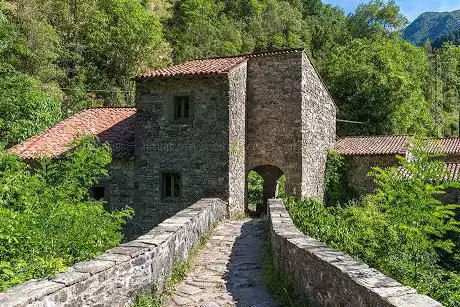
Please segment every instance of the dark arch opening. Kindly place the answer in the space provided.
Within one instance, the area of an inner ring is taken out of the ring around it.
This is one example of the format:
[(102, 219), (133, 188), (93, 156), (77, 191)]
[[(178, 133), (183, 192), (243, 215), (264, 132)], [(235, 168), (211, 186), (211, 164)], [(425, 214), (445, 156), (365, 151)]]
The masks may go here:
[(251, 170), (258, 174), (262, 178), (261, 182), (253, 177), (251, 178), (251, 182), (248, 184), (258, 184), (262, 186), (257, 188), (248, 186), (249, 192), (259, 192), (261, 200), (257, 202), (255, 210), (251, 210), (248, 205), (246, 209), (250, 215), (259, 216), (267, 213), (267, 207), (268, 199), (277, 197), (277, 191), (279, 179), (284, 175), (283, 171), (279, 168), (275, 166), (271, 165), (262, 165), (254, 168), (249, 171), (247, 178), (249, 178)]

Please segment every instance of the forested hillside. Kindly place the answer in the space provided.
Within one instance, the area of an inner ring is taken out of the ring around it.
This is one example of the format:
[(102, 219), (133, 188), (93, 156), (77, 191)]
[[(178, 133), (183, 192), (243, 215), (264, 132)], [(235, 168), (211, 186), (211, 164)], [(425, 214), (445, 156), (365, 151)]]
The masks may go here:
[(434, 41), (439, 37), (447, 34), (460, 28), (460, 10), (449, 12), (428, 12), (421, 15), (404, 30), (403, 34), (403, 38), (412, 43), (420, 46), (429, 41)]
[(460, 44), (460, 26), (459, 29), (439, 37), (431, 44), (433, 48), (441, 48), (445, 43), (450, 42), (457, 46), (459, 46)]
[(339, 123), (339, 134), (393, 134), (410, 133), (436, 135), (458, 134), (458, 120), (460, 48), (449, 45), (436, 51), (415, 47), (400, 38), (401, 31), (407, 24), (407, 19), (399, 13), (396, 3), (374, 0), (347, 16), (340, 9), (325, 5), (318, 0), (235, 0), (231, 1), (201, 0), (69, 0), (0, 1), (0, 141), (7, 147), (19, 142), (84, 108), (100, 105), (133, 105), (135, 87), (130, 77), (148, 68), (156, 68), (193, 58), (292, 47), (304, 47), (318, 68), (335, 99), (340, 111), (338, 118), (364, 122), (364, 125)]

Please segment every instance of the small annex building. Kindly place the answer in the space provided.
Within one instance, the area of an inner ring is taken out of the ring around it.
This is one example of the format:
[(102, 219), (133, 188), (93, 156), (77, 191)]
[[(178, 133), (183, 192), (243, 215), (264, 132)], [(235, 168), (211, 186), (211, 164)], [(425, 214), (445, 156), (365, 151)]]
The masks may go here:
[[(356, 196), (362, 196), (372, 191), (374, 187), (373, 181), (371, 177), (367, 175), (372, 168), (377, 166), (383, 168), (398, 165), (397, 156), (409, 157), (410, 153), (411, 143), (413, 137), (409, 136), (399, 135), (397, 136), (359, 136), (345, 137), (337, 140), (335, 148), (345, 159), (345, 172), (348, 185), (350, 189), (354, 192)], [(448, 180), (460, 180), (460, 139), (453, 137), (447, 138), (427, 139), (428, 147), (427, 152), (442, 155), (441, 159), (446, 163), (447, 172), (449, 176)], [(460, 200), (459, 192), (452, 190), (442, 197), (443, 201), (451, 203), (458, 203)]]

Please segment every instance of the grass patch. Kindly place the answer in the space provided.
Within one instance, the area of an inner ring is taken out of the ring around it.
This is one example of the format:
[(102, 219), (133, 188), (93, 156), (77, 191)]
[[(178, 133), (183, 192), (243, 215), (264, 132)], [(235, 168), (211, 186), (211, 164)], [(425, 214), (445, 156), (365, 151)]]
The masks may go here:
[(173, 266), (171, 276), (166, 282), (162, 293), (141, 293), (136, 296), (136, 299), (133, 307), (160, 307), (165, 305), (168, 299), (175, 293), (177, 285), (182, 281), (183, 281), (187, 274), (193, 267), (195, 261), (200, 252), (202, 251), (206, 243), (208, 242), (217, 223), (215, 223), (208, 232), (199, 239), (199, 243), (194, 247), (190, 251), (187, 259), (176, 261)]
[(294, 289), (293, 285), (289, 278), (286, 275), (279, 273), (274, 264), (273, 259), (272, 248), (270, 238), (270, 231), (267, 223), (265, 230), (266, 235), (264, 242), (264, 249), (265, 251), (263, 261), (262, 273), (262, 277), (266, 284), (268, 291), (275, 296), (278, 300), (283, 306), (295, 307), (299, 307), (310, 306), (297, 296)]

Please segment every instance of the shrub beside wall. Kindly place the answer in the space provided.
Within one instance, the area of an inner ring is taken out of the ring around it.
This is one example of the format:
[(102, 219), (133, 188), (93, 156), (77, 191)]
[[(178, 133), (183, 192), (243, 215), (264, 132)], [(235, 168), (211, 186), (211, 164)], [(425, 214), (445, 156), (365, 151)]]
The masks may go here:
[(51, 279), (33, 280), (16, 286), (0, 294), (0, 306), (23, 306), (29, 304), (36, 306), (49, 306), (53, 303), (58, 305), (79, 306), (83, 305), (122, 306), (126, 303), (132, 302), (138, 292), (161, 291), (165, 281), (170, 275), (174, 262), (184, 259), (192, 248), (199, 242), (199, 238), (209, 230), (215, 222), (227, 215), (227, 204), (218, 199), (203, 199), (163, 222), (146, 234), (134, 240), (109, 250), (94, 260), (77, 263), (66, 272), (62, 273)]
[(295, 226), (281, 200), (275, 199), (269, 201), (269, 220), (274, 262), (278, 270), (291, 280), (299, 294), (303, 295), (306, 306), (372, 306), (377, 307), (382, 306), (419, 307), (423, 306), (438, 307), (443, 306), (431, 298), (423, 295), (417, 294), (416, 290), (405, 286), (360, 262), (316, 240), (301, 233)]

